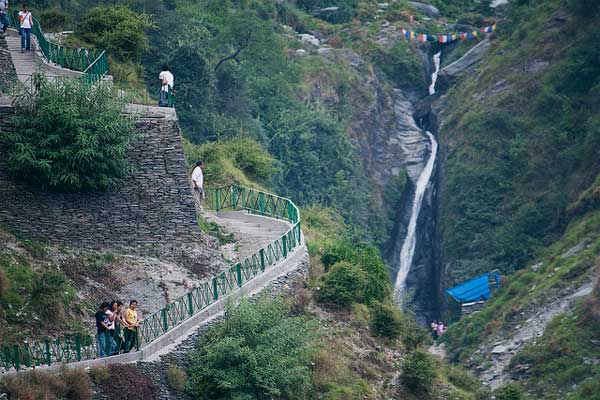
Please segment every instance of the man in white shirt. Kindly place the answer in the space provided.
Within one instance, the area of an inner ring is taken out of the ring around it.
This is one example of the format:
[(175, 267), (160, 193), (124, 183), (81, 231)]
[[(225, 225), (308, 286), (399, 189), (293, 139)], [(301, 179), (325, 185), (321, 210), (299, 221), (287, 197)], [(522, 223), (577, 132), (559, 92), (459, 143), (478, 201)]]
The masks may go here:
[(21, 52), (29, 51), (31, 48), (30, 42), (31, 43), (30, 37), (33, 24), (33, 20), (31, 12), (29, 10), (27, 5), (23, 5), (23, 9), (19, 12), (18, 17), (20, 29), (21, 41)]
[(174, 84), (174, 78), (173, 74), (169, 70), (169, 68), (165, 63), (162, 67), (162, 71), (159, 75), (159, 79), (161, 82), (161, 90), (159, 96), (159, 106), (164, 107), (173, 106), (168, 102), (172, 95)]
[(196, 204), (200, 212), (203, 212), (202, 201), (204, 199), (203, 180), (203, 173), (204, 165), (203, 161), (198, 161), (195, 167), (192, 172), (191, 176)]
[(2, 33), (5, 33), (10, 23), (7, 14), (9, 6), (8, 0), (0, 0), (0, 22), (2, 25)]

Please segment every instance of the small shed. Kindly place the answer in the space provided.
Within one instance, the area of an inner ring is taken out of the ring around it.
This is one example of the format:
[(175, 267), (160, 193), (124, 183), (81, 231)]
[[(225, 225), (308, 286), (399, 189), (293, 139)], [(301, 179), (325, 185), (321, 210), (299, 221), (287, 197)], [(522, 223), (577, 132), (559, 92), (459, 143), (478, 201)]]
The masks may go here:
[(461, 305), (461, 314), (468, 314), (481, 308), (483, 304), (490, 296), (493, 290), (499, 288), (501, 283), (501, 275), (497, 272), (493, 271), (493, 272), (486, 273), (465, 282), (447, 290), (447, 292), (457, 303)]

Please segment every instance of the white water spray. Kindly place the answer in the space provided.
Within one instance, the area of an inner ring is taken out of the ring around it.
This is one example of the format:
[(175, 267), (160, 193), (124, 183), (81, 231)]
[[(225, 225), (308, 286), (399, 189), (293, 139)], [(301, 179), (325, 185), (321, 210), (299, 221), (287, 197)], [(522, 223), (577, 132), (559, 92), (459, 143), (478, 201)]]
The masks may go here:
[[(422, 205), (427, 186), (430, 180), (434, 169), (437, 152), (438, 144), (433, 135), (429, 131), (425, 131), (431, 143), (431, 149), (429, 157), (424, 168), (419, 176), (416, 186), (407, 233), (401, 250), (400, 259), (400, 265), (394, 288), (394, 295), (398, 304), (402, 304), (403, 297), (406, 291), (406, 280), (409, 272), (412, 266), (416, 244), (416, 231), (418, 219)], [(440, 66), (440, 60), (441, 52), (437, 52), (433, 57), (435, 67), (431, 77), (432, 82), (429, 88), (429, 95), (435, 94), (435, 86), (437, 79)]]

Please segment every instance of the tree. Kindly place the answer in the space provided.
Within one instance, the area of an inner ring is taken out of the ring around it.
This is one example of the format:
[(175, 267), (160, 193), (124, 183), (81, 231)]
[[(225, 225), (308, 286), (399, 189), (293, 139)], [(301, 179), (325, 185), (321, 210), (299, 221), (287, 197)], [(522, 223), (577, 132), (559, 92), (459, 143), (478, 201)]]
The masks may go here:
[(34, 76), (36, 91), (34, 95), (24, 89), (17, 95), (14, 105), (15, 112), (10, 121), (11, 129), (2, 137), (7, 150), (8, 170), (17, 178), (44, 187), (69, 191), (104, 191), (116, 188), (129, 171), (125, 152), (134, 136), (133, 118), (123, 114), (124, 100), (108, 85), (101, 83), (92, 86), (80, 80), (66, 80), (59, 83), (49, 82), (43, 76)]

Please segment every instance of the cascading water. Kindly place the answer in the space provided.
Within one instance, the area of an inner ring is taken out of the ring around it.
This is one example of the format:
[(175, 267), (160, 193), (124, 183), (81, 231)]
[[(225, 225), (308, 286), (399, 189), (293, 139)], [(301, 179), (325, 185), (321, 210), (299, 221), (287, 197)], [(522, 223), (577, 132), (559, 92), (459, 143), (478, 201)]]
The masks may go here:
[[(416, 243), (416, 232), (418, 219), (426, 189), (433, 172), (437, 154), (437, 150), (438, 144), (434, 136), (429, 131), (425, 131), (431, 143), (430, 155), (424, 168), (419, 176), (416, 186), (414, 198), (412, 204), (410, 220), (407, 229), (407, 233), (401, 250), (400, 259), (400, 264), (394, 288), (394, 293), (397, 303), (401, 304), (406, 291), (406, 280), (412, 265)], [(435, 86), (437, 79), (440, 66), (440, 61), (441, 51), (433, 56), (435, 68), (431, 76), (431, 84), (429, 88), (429, 95), (435, 94)]]

